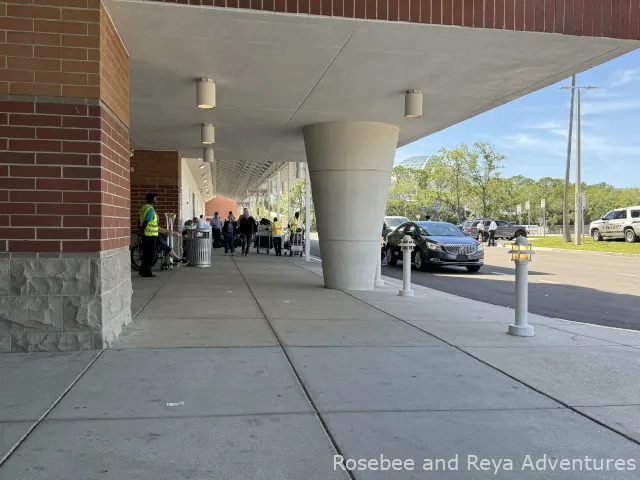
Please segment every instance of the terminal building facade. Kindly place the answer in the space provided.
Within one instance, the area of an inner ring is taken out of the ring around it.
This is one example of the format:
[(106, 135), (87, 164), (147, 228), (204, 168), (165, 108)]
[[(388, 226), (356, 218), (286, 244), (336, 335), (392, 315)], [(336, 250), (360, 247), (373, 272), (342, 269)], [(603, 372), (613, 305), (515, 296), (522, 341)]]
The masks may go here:
[[(379, 224), (384, 213), (395, 149), (640, 47), (640, 1), (540, 0), (180, 0), (176, 1), (84, 0), (8, 0), (0, 4), (0, 213), (0, 351), (46, 351), (100, 348), (110, 343), (131, 320), (131, 287), (129, 257), (132, 223), (145, 190), (159, 191), (164, 211), (184, 216), (206, 212), (206, 202), (219, 196), (242, 202), (248, 190), (263, 184), (287, 163), (307, 162), (320, 238), (325, 287), (350, 290), (372, 289), (379, 252)], [(196, 104), (199, 81), (216, 86), (213, 105)]]

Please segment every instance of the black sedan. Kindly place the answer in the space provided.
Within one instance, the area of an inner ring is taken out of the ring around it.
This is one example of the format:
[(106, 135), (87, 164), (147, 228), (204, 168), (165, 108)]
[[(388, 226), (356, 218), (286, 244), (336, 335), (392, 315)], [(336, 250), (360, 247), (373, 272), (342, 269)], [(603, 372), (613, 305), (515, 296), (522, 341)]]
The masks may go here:
[(387, 237), (386, 260), (389, 265), (394, 265), (403, 258), (403, 253), (400, 245), (404, 236), (409, 235), (414, 241), (416, 245), (412, 253), (412, 262), (418, 270), (425, 270), (429, 265), (438, 266), (455, 266), (466, 267), (469, 272), (478, 272), (484, 263), (484, 247), (476, 240), (464, 234), (455, 225), (443, 222), (423, 221), (425, 222), (407, 222), (399, 227)]

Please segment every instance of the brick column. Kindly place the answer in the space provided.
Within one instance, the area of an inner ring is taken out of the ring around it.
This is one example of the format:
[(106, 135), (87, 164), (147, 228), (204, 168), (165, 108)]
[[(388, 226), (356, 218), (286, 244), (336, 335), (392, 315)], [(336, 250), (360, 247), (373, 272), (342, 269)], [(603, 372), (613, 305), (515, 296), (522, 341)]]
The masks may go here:
[(176, 228), (181, 227), (181, 206), (180, 195), (181, 173), (181, 155), (176, 151), (160, 151), (136, 150), (131, 158), (131, 234), (135, 235), (138, 229), (140, 207), (146, 202), (146, 194), (152, 192), (158, 195), (156, 207), (160, 225), (166, 227), (165, 213), (176, 213)]
[(107, 13), (98, 0), (51, 0), (46, 7), (13, 2), (0, 6), (0, 33), (3, 71), (0, 80), (0, 276), (0, 352), (81, 350), (107, 346), (131, 320), (131, 289), (129, 251), (129, 140), (128, 55)]

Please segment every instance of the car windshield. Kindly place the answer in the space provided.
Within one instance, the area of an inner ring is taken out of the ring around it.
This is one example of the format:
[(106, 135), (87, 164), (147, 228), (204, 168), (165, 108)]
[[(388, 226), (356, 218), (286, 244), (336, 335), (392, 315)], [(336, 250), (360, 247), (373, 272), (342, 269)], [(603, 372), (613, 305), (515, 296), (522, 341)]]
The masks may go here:
[(457, 227), (451, 224), (445, 223), (419, 223), (420, 230), (423, 236), (440, 236), (461, 237), (465, 236)]
[(394, 228), (399, 226), (404, 223), (410, 221), (406, 218), (402, 217), (386, 217), (386, 222), (389, 227)]

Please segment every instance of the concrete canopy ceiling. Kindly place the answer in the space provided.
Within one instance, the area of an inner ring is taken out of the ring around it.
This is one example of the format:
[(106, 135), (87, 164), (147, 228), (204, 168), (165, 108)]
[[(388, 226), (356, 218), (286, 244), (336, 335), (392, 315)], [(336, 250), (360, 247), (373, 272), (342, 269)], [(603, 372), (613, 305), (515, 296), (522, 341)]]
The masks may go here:
[[(131, 56), (131, 139), (133, 149), (178, 150), (186, 157), (201, 158), (200, 123), (211, 123), (216, 127), (217, 193), (240, 200), (246, 196), (246, 189), (260, 185), (273, 170), (273, 163), (306, 161), (301, 129), (308, 124), (338, 120), (367, 120), (395, 124), (401, 128), (399, 147), (638, 48), (637, 41), (567, 36), (554, 34), (397, 23), (299, 15), (290, 15), (144, 1), (106, 0), (107, 9)], [(217, 108), (202, 111), (195, 106), (195, 78), (211, 77), (217, 86)], [(424, 115), (421, 120), (404, 119), (404, 90), (417, 89), (424, 91)]]

